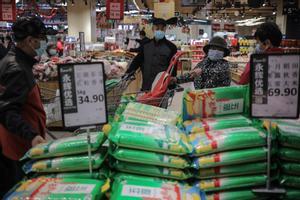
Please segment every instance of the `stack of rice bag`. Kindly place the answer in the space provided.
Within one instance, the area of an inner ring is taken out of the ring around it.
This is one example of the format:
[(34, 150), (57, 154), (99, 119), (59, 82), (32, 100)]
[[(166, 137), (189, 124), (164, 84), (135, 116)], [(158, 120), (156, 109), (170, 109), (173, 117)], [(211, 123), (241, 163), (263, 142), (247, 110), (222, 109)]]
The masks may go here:
[(93, 200), (97, 200), (101, 199), (103, 195), (109, 188), (108, 182), (97, 180), (88, 179), (50, 178), (37, 178), (35, 179), (31, 179), (20, 183), (11, 190), (4, 198), (6, 200), (27, 199), (70, 199), (83, 200), (88, 199)]
[(156, 178), (140, 176), (125, 174), (117, 174), (114, 179), (114, 183), (112, 189), (112, 194), (111, 199), (124, 200), (132, 199), (139, 200), (151, 199), (152, 200), (206, 200), (204, 193), (200, 191), (197, 187), (192, 187), (186, 184), (181, 184), (177, 182), (173, 182)]
[[(294, 120), (281, 120), (277, 121), (278, 137), (279, 145), (279, 149), (280, 167), (281, 171), (280, 181), (281, 185), (285, 187), (287, 191), (289, 199), (300, 199), (300, 121)], [(298, 194), (298, 196), (294, 195)], [(290, 195), (295, 194), (292, 196)]]
[(107, 155), (107, 148), (102, 147), (102, 145), (106, 140), (107, 138), (103, 132), (91, 132), (90, 134), (91, 152), (92, 150), (91, 161), (93, 170), (93, 174), (89, 174), (89, 164), (90, 160), (88, 154), (88, 150), (87, 133), (80, 134), (76, 136), (56, 140), (46, 143), (40, 144), (30, 149), (24, 156), (23, 160), (29, 160), (24, 164), (23, 169), (26, 174), (30, 174), (35, 173), (35, 176), (60, 177), (61, 178), (93, 178), (97, 179), (104, 178), (107, 174), (108, 170), (104, 168), (100, 168), (105, 160)]
[(175, 126), (178, 117), (178, 113), (147, 105), (136, 103), (129, 103), (122, 115), (123, 120), (120, 122), (114, 123), (109, 134), (109, 139), (111, 143), (109, 153), (115, 159), (111, 162), (111, 166), (118, 171), (135, 174), (157, 177), (161, 177), (180, 180), (184, 180), (191, 177), (189, 170), (185, 169), (191, 166), (186, 154), (192, 153), (192, 149), (187, 137), (182, 131)]

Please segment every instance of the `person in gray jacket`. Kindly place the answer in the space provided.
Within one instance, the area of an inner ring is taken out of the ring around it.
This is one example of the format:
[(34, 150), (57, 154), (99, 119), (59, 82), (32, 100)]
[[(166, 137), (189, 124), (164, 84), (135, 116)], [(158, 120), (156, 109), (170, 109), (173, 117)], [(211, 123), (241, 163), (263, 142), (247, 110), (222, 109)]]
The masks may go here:
[[(151, 90), (152, 84), (154, 81), (156, 76), (161, 72), (167, 69), (172, 58), (177, 52), (177, 47), (171, 42), (165, 38), (165, 34), (168, 23), (169, 24), (177, 23), (177, 19), (172, 18), (168, 20), (158, 18), (154, 18), (153, 25), (152, 29), (154, 33), (154, 38), (145, 43), (142, 48), (138, 55), (135, 57), (126, 73), (129, 74), (133, 73), (139, 68), (141, 69), (143, 81), (141, 91), (147, 91)], [(176, 76), (177, 69), (174, 69), (172, 76)]]

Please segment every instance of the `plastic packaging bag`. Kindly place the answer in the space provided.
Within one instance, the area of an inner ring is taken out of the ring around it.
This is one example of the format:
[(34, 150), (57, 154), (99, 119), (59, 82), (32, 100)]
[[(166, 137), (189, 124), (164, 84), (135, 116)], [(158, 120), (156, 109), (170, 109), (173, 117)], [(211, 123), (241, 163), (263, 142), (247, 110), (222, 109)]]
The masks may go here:
[(299, 149), (287, 148), (280, 148), (279, 151), (279, 155), (281, 159), (289, 161), (300, 162), (300, 151)]
[(217, 192), (207, 194), (206, 196), (206, 200), (259, 200), (264, 199), (266, 198), (261, 198), (257, 196), (250, 190), (237, 190), (235, 191)]
[(112, 128), (111, 132), (109, 134), (109, 140), (118, 146), (149, 151), (159, 152), (172, 154), (179, 155), (187, 154), (192, 152), (192, 148), (188, 141), (186, 135), (177, 128), (178, 127), (143, 122), (135, 122), (130, 122), (115, 123)]
[(285, 175), (281, 176), (280, 180), (280, 184), (284, 186), (292, 187), (296, 188), (300, 188), (300, 176), (288, 175)]
[(298, 190), (296, 189), (288, 188), (286, 194), (283, 199), (286, 200), (300, 200), (300, 192), (299, 188)]
[(211, 131), (204, 134), (196, 133), (189, 135), (189, 139), (194, 149), (193, 155), (198, 156), (205, 155), (217, 152), (228, 150), (232, 150), (250, 147), (264, 146), (266, 143), (266, 135), (264, 132), (252, 127), (245, 127), (241, 128), (236, 128), (219, 130), (215, 131)]
[(114, 183), (112, 189), (112, 193), (111, 200), (127, 200), (131, 199), (134, 200), (143, 200), (147, 199), (160, 200), (178, 200), (176, 199), (185, 200), (205, 200), (205, 194), (196, 187), (191, 187), (187, 185), (183, 185), (176, 182), (172, 182), (155, 178), (146, 177), (131, 175), (124, 175), (120, 174), (115, 178)]
[(157, 107), (139, 103), (135, 103), (131, 102), (127, 106), (124, 112), (123, 113), (123, 120), (128, 119), (140, 121), (147, 121), (155, 123), (163, 124), (168, 125), (176, 125), (179, 115), (179, 113), (165, 109)]
[[(30, 161), (24, 164), (23, 169), (26, 174), (30, 173), (31, 172), (37, 172), (41, 173), (48, 172), (64, 172), (75, 171), (88, 170), (89, 168), (89, 158), (87, 154), (83, 155), (76, 155), (72, 156), (55, 158), (51, 159), (39, 160), (35, 161), (35, 160)], [(97, 169), (101, 166), (105, 159), (107, 154), (103, 152), (101, 153), (97, 153), (92, 155), (92, 165), (93, 169)]]
[[(282, 163), (281, 166), (281, 168), (283, 172), (284, 173), (292, 175), (296, 175), (300, 176), (300, 163)], [(298, 155), (299, 157), (299, 154)]]
[(247, 163), (257, 161), (262, 161), (266, 160), (267, 156), (267, 149), (263, 147), (259, 148), (255, 148), (239, 150), (225, 152), (213, 154), (211, 155), (203, 156), (194, 159), (192, 166), (197, 169), (202, 168), (208, 168), (220, 166), (226, 166), (230, 165)]
[(206, 191), (204, 192), (217, 191), (235, 189), (244, 187), (248, 187), (264, 185), (266, 182), (267, 176), (263, 175), (253, 175), (251, 176), (241, 176), (224, 178), (220, 178), (203, 180), (196, 182), (195, 186), (199, 187), (200, 189)]
[(188, 120), (199, 118), (204, 118), (232, 114), (239, 114), (244, 112), (245, 100), (244, 100), (247, 89), (248, 86), (232, 86), (230, 87), (224, 87), (209, 89), (198, 90), (190, 91), (192, 90), (187, 90), (184, 92), (183, 99), (182, 113), (183, 121)]
[(286, 125), (279, 124), (278, 126), (279, 134), (279, 143), (284, 146), (289, 147), (300, 149), (300, 126), (296, 126)]
[(157, 177), (174, 179), (179, 180), (184, 180), (192, 177), (191, 173), (187, 170), (184, 170), (172, 168), (167, 168), (149, 165), (147, 165), (132, 163), (117, 161), (115, 161), (112, 165), (116, 170), (127, 173), (139, 174), (140, 175), (152, 176)]
[(188, 133), (199, 133), (207, 131), (218, 130), (230, 128), (241, 127), (246, 127), (251, 125), (252, 124), (251, 120), (241, 115), (230, 115), (228, 116), (219, 117), (211, 118), (206, 118), (200, 119), (188, 120), (183, 123), (185, 130)]
[(25, 199), (70, 199), (83, 200), (87, 199), (96, 200), (100, 199), (109, 187), (105, 183), (104, 181), (88, 179), (71, 179), (49, 178), (39, 178), (35, 179), (32, 179), (22, 182), (10, 191), (4, 199), (8, 200)]
[(237, 176), (253, 174), (261, 174), (266, 172), (267, 167), (267, 163), (263, 162), (254, 162), (256, 163), (251, 163), (236, 165), (224, 166), (220, 167), (210, 168), (201, 169), (196, 172), (195, 177), (199, 179), (216, 178), (233, 176)]
[(174, 156), (158, 153), (144, 151), (131, 149), (118, 148), (114, 150), (111, 150), (111, 155), (116, 159), (122, 161), (136, 163), (151, 165), (167, 167), (176, 168), (182, 169), (190, 166), (190, 162), (186, 159), (178, 156)]
[[(88, 133), (84, 133), (77, 136), (60, 139), (56, 140), (46, 143), (40, 144), (35, 147), (31, 148), (25, 155), (22, 159), (28, 158), (35, 159), (46, 158), (77, 154), (86, 152), (88, 151), (87, 134)], [(106, 137), (103, 132), (92, 132), (91, 134), (90, 132), (91, 144), (91, 151), (95, 151), (96, 150), (105, 142), (106, 138)]]

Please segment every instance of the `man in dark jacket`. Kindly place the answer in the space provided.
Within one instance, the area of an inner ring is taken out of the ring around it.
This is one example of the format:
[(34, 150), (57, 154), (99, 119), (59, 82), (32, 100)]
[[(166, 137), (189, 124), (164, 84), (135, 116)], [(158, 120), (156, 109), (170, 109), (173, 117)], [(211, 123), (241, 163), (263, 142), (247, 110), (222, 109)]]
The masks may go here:
[[(169, 64), (172, 57), (176, 54), (177, 50), (176, 46), (165, 38), (165, 34), (167, 23), (164, 19), (155, 19), (153, 23), (152, 29), (154, 33), (154, 38), (145, 44), (143, 46), (139, 54), (135, 57), (126, 73), (131, 73), (135, 72), (139, 67), (142, 72), (143, 81), (141, 90), (146, 91), (151, 90), (152, 84), (157, 74), (167, 69)], [(171, 75), (176, 76), (176, 68)]]
[(140, 52), (142, 49), (144, 45), (145, 44), (149, 42), (150, 40), (146, 35), (145, 31), (141, 30), (143, 31), (140, 31), (139, 36), (140, 34), (140, 39), (135, 40), (139, 43), (140, 46), (138, 48), (134, 48), (130, 49), (130, 52)]
[(12, 28), (14, 33), (14, 37), (17, 43), (16, 47), (12, 47), (5, 57), (0, 62), (0, 172), (0, 199), (14, 185), (23, 178), (23, 175), (19, 160), (31, 147), (43, 142), (45, 142), (46, 123), (46, 117), (40, 97), (40, 93), (32, 72), (32, 67), (37, 61), (33, 58), (37, 55), (36, 50), (40, 48), (40, 41), (45, 40), (46, 30), (45, 26), (41, 20), (35, 17), (27, 17), (25, 18), (19, 18)]

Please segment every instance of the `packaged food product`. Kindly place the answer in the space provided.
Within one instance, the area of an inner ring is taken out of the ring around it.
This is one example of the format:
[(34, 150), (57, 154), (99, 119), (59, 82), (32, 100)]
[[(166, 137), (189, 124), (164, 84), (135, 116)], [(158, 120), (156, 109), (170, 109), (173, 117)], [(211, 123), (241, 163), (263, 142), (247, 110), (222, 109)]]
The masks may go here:
[(292, 187), (296, 188), (300, 188), (300, 176), (290, 175), (282, 175), (280, 178), (280, 184), (284, 186)]
[(219, 130), (206, 132), (205, 134), (198, 133), (190, 134), (189, 139), (194, 149), (193, 151), (193, 155), (198, 156), (205, 155), (217, 152), (228, 150), (232, 150), (251, 147), (264, 146), (266, 143), (266, 135), (264, 132), (257, 129), (253, 127), (244, 127), (242, 128), (235, 128)]
[(131, 163), (119, 161), (115, 161), (112, 165), (115, 169), (122, 172), (136, 174), (150, 176), (165, 178), (167, 178), (179, 180), (184, 180), (192, 177), (191, 173), (187, 170), (184, 170), (172, 168), (159, 167), (157, 166), (139, 164), (135, 163)]
[(139, 150), (121, 148), (117, 148), (113, 150), (110, 151), (112, 156), (116, 159), (122, 161), (136, 163), (151, 165), (167, 167), (183, 169), (189, 167), (190, 163), (188, 159), (178, 156), (174, 156), (160, 153), (150, 152)]
[(279, 135), (279, 143), (284, 146), (288, 147), (297, 148), (295, 149), (300, 149), (300, 125), (298, 126), (286, 125), (280, 124), (278, 125)]
[(205, 194), (196, 187), (192, 187), (187, 185), (180, 184), (177, 182), (172, 182), (160, 179), (147, 177), (138, 176), (130, 175), (118, 175), (115, 179), (114, 183), (112, 187), (112, 194), (111, 199), (118, 200), (143, 200), (147, 199), (158, 200), (162, 199), (165, 200), (205, 200)]
[(262, 174), (266, 172), (267, 167), (267, 163), (263, 162), (254, 162), (256, 163), (251, 163), (236, 165), (223, 166), (221, 167), (207, 168), (201, 169), (196, 171), (195, 176), (196, 178), (203, 179), (211, 178), (228, 177), (244, 175), (255, 174)]
[[(63, 172), (87, 170), (89, 169), (89, 158), (87, 154), (83, 154), (85, 155), (78, 155), (62, 157), (46, 159), (42, 160), (36, 160), (28, 161), (28, 162), (24, 164), (23, 169), (26, 174), (30, 173), (31, 172), (37, 172), (41, 173), (48, 172)], [(93, 169), (97, 169), (101, 166), (105, 159), (107, 154), (103, 152), (102, 153), (98, 153), (94, 154), (91, 156)]]
[(192, 166), (197, 169), (201, 168), (208, 168), (220, 166), (226, 166), (230, 165), (247, 163), (257, 161), (262, 161), (266, 160), (267, 156), (267, 149), (263, 147), (259, 147), (261, 148), (254, 148), (239, 150), (224, 152), (214, 154), (205, 156), (202, 156), (194, 159)]
[(185, 90), (183, 97), (182, 116), (184, 121), (199, 118), (204, 118), (232, 114), (239, 114), (244, 112), (245, 100), (244, 100), (248, 86), (233, 86), (229, 87), (223, 87), (210, 89), (196, 90)]
[(300, 162), (300, 151), (299, 149), (287, 148), (280, 148), (279, 151), (279, 155), (282, 160), (292, 161), (296, 162)]
[(234, 190), (234, 191), (216, 192), (206, 194), (206, 200), (258, 200), (265, 199), (267, 198), (262, 198), (256, 195), (250, 190)]
[[(22, 159), (28, 158), (35, 159), (46, 158), (77, 154), (87, 152), (88, 150), (87, 133), (85, 133), (72, 137), (64, 138), (51, 141), (47, 143), (43, 143), (31, 148), (25, 155)], [(103, 132), (92, 132), (90, 134), (91, 150), (94, 151), (98, 149), (105, 141), (106, 137)]]
[(300, 190), (298, 189), (296, 189), (288, 188), (284, 197), (283, 200), (300, 200)]
[(224, 178), (220, 178), (203, 180), (196, 182), (195, 186), (199, 187), (200, 189), (205, 191), (206, 192), (215, 191), (219, 191), (247, 187), (257, 186), (264, 185), (266, 182), (267, 176), (263, 175), (253, 175), (251, 176), (241, 176)]
[(125, 111), (123, 113), (123, 119), (128, 119), (140, 121), (147, 121), (155, 123), (163, 124), (168, 125), (176, 125), (179, 115), (177, 112), (157, 107), (149, 105), (138, 103), (130, 102), (126, 107)]
[(241, 127), (246, 127), (251, 125), (252, 121), (249, 119), (241, 115), (228, 115), (230, 116), (226, 116), (211, 118), (207, 118), (190, 120), (186, 120), (183, 124), (186, 132), (189, 133), (203, 133), (206, 131), (218, 130), (230, 128)]
[[(292, 175), (299, 175), (300, 177), (300, 163), (290, 163), (282, 162), (281, 165), (280, 165), (283, 172), (284, 173)], [(298, 155), (299, 157), (299, 154)]]
[(193, 152), (192, 151), (192, 148), (188, 141), (187, 136), (175, 126), (165, 125), (156, 124), (147, 122), (136, 122), (132, 121), (128, 122), (115, 123), (112, 128), (109, 134), (109, 140), (113, 143), (118, 146), (130, 148), (135, 149), (140, 149), (150, 151), (166, 153), (177, 155), (181, 155)]
[(96, 200), (101, 199), (103, 195), (109, 188), (106, 182), (102, 180), (82, 179), (72, 179), (50, 178), (37, 178), (35, 179), (31, 179), (20, 183), (8, 193), (4, 199), (8, 200), (25, 199), (70, 199), (83, 200), (87, 199)]

